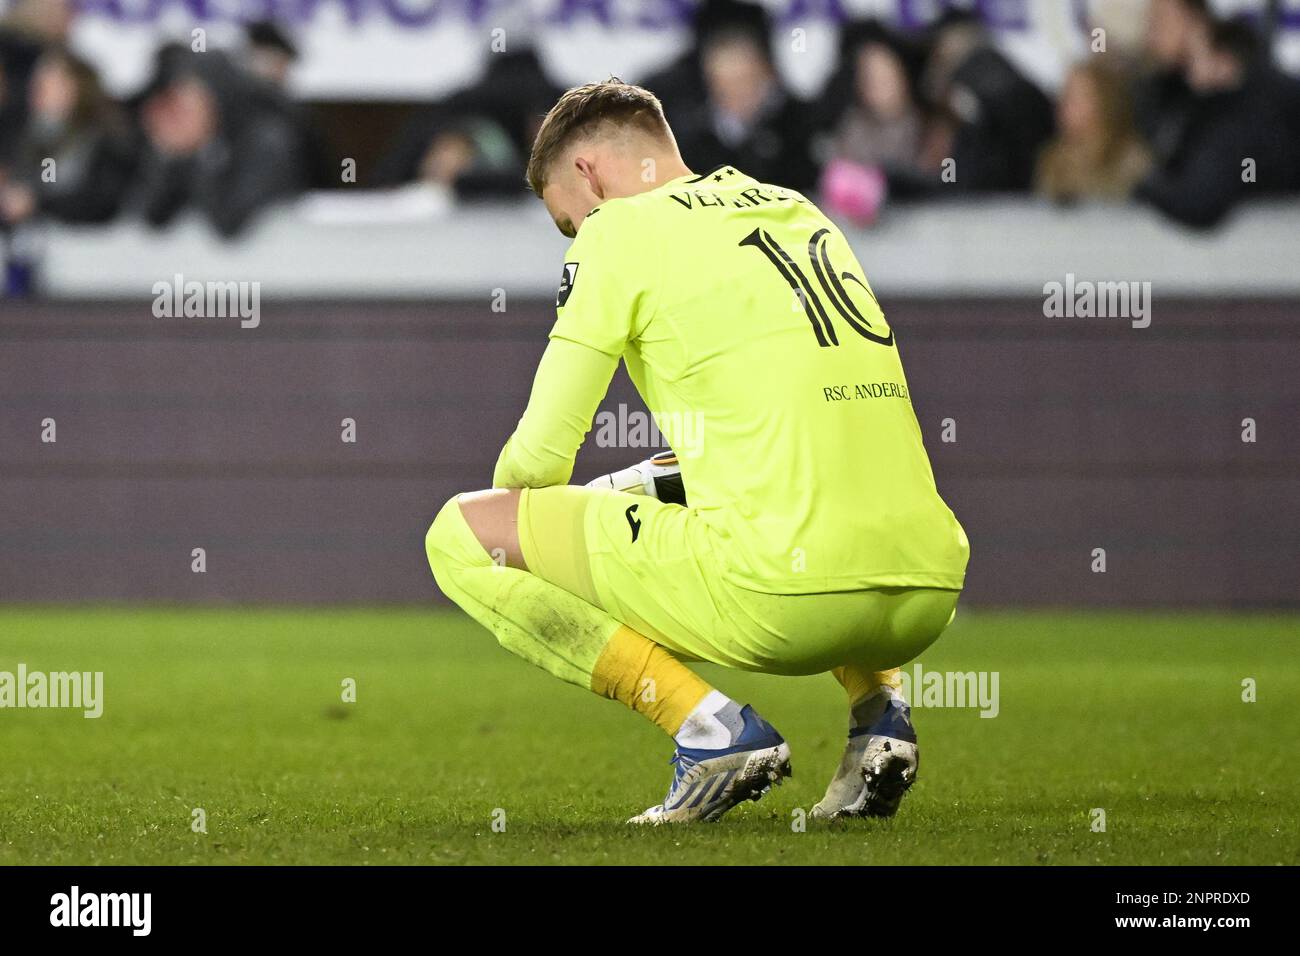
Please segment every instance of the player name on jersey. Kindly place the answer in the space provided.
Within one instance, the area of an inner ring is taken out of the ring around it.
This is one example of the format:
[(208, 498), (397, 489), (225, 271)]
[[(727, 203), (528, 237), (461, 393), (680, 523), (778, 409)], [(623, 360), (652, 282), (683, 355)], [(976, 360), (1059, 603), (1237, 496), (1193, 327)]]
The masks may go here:
[[(670, 193), (670, 198), (686, 209), (692, 211), (704, 209), (723, 208), (729, 205), (736, 208), (748, 208), (775, 202), (794, 202), (807, 204), (808, 200), (796, 193), (778, 187), (764, 186), (752, 186), (740, 190), (737, 195), (727, 198), (715, 192), (700, 190)], [(739, 174), (733, 168), (725, 168), (704, 175), (699, 179), (721, 183)]]

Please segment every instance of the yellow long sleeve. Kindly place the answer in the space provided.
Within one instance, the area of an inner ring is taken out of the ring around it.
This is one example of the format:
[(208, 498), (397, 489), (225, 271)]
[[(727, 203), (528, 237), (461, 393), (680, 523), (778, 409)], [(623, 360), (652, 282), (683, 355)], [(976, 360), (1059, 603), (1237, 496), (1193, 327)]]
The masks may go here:
[(494, 469), (493, 488), (537, 488), (567, 483), (571, 477), (576, 454), (591, 426), (596, 409), (606, 393), (620, 358), (563, 338), (551, 338), (538, 366), (527, 407), (514, 432), (502, 450)]

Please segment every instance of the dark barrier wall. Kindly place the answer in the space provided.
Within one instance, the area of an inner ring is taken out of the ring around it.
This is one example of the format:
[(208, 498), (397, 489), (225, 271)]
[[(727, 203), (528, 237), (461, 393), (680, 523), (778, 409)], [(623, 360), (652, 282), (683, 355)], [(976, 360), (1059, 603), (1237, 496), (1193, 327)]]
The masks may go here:
[[(488, 485), (495, 456), (522, 408), (552, 313), (545, 304), (511, 305), (503, 314), (485, 304), (263, 304), (259, 327), (241, 330), (237, 319), (157, 319), (144, 304), (0, 306), (0, 601), (427, 602), (437, 595), (423, 556), (422, 536), (440, 504), (453, 493)], [(1041, 301), (887, 302), (940, 489), (969, 531), (973, 549), (967, 597), (978, 604), (1295, 606), (1300, 536), (1300, 310), (1293, 302), (1164, 302), (1156, 289), (1150, 328), (1134, 329), (1128, 320), (1044, 318)], [(586, 448), (575, 481), (644, 457), (644, 449)], [(621, 374), (605, 408), (641, 407)], [(745, 401), (764, 402), (763, 381), (757, 377)], [(344, 418), (356, 422), (356, 442), (341, 441)], [(206, 572), (192, 571), (195, 548), (205, 549)], [(1105, 573), (1094, 572), (1094, 549), (1105, 549)], [(1253, 419), (1256, 441), (1243, 442), (1244, 419)]]

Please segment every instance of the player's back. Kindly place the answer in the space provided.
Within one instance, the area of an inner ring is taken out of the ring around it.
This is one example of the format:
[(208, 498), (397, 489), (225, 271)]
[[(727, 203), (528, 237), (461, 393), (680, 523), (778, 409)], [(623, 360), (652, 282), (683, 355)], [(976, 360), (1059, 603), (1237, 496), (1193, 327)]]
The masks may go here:
[(897, 586), (962, 587), (968, 548), (964, 533), (936, 491), (893, 336), (864, 274), (839, 229), (800, 194), (752, 180), (730, 166), (700, 176), (680, 179), (635, 197), (605, 203), (583, 226), (573, 252), (627, 275), (617, 308), (631, 308), (633, 315), (624, 357), (630, 374), (681, 461), (689, 502), (721, 537), (719, 555), (734, 581), (758, 590), (787, 593)]

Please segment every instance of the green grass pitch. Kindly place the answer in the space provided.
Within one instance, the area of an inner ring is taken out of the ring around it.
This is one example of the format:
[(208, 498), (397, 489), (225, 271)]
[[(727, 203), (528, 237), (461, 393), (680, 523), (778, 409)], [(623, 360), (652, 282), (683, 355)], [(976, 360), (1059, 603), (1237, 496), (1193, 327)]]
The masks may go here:
[[(1299, 671), (1296, 616), (962, 611), (944, 638), (921, 658), (925, 669), (1000, 672), (1000, 714), (984, 720), (972, 709), (917, 710), (922, 750), (921, 777), (895, 820), (796, 825), (797, 812), (818, 800), (841, 750), (845, 703), (830, 676), (794, 680), (703, 669), (724, 691), (758, 706), (792, 743), (795, 777), (759, 803), (740, 806), (718, 825), (639, 831), (621, 822), (663, 796), (672, 745), (648, 722), (514, 659), (460, 612), (433, 610), (10, 609), (0, 609), (0, 670), (103, 670), (105, 710), (97, 721), (63, 710), (0, 710), (0, 864), (296, 864), (796, 863), (801, 864), (1300, 864)], [(345, 678), (356, 679), (357, 702), (340, 701)], [(1256, 680), (1258, 702), (1242, 702), (1244, 678)], [(190, 829), (195, 807), (206, 811), (206, 834)], [(1106, 832), (1093, 832), (1092, 808), (1105, 809)]]

